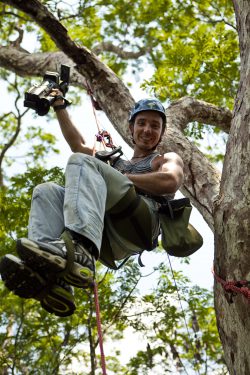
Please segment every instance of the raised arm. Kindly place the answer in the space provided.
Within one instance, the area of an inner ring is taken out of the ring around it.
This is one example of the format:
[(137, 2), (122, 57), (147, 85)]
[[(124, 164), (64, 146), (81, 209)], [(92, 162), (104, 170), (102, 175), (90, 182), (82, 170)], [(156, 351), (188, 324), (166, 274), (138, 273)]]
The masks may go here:
[[(56, 100), (53, 104), (62, 133), (66, 141), (69, 145), (73, 153), (77, 152), (84, 153), (89, 155), (93, 155), (93, 148), (86, 145), (85, 140), (83, 136), (75, 126), (72, 122), (68, 113), (67, 109), (57, 109), (56, 107), (64, 104), (64, 100), (60, 98)], [(56, 95), (55, 96), (60, 94), (57, 90), (53, 90), (52, 95)]]
[(176, 154), (171, 152), (158, 157), (153, 161), (152, 166), (153, 172), (142, 174), (127, 174), (127, 176), (134, 184), (137, 188), (145, 192), (150, 193), (154, 195), (162, 195), (171, 193), (175, 193), (179, 188), (183, 182), (183, 162), (181, 158)]

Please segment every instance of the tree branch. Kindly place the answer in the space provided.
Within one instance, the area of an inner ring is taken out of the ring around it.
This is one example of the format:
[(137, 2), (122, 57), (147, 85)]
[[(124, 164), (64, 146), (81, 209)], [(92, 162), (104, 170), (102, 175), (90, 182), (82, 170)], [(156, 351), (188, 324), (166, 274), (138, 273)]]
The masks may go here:
[(18, 36), (16, 40), (12, 42), (11, 41), (11, 45), (15, 46), (16, 47), (20, 47), (21, 44), (23, 40), (24, 30), (19, 27), (15, 26), (14, 29), (18, 32)]
[(17, 103), (21, 96), (17, 85), (17, 84), (16, 80), (15, 83), (9, 83), (15, 90), (17, 94), (17, 96), (15, 100), (15, 106), (17, 113), (11, 112), (0, 118), (0, 122), (2, 118), (6, 121), (8, 115), (13, 115), (15, 119), (17, 124), (15, 130), (13, 134), (10, 138), (3, 146), (0, 153), (0, 187), (4, 187), (3, 176), (3, 170), (2, 166), (4, 158), (7, 152), (12, 146), (15, 142), (21, 130), (21, 125), (22, 117), (27, 113), (28, 109), (27, 109), (22, 113), (20, 113), (20, 111), (17, 105)]
[(14, 16), (14, 17), (24, 21), (26, 21), (26, 19), (24, 17), (20, 16), (21, 15), (10, 11), (5, 11), (5, 9), (0, 12), (0, 16)]
[(112, 42), (108, 41), (107, 42), (103, 42), (93, 47), (92, 51), (97, 55), (101, 54), (103, 52), (111, 52), (124, 59), (136, 59), (144, 55), (152, 49), (150, 48), (140, 48), (139, 51), (135, 52), (131, 51), (124, 51), (121, 47), (114, 45)]
[(182, 98), (181, 99), (171, 103), (171, 117), (178, 117), (178, 121), (183, 131), (191, 121), (196, 121), (204, 124), (208, 124), (219, 128), (226, 133), (229, 133), (231, 124), (232, 117), (232, 113), (229, 109), (225, 108), (218, 107), (212, 104), (187, 96)]
[(11, 46), (0, 46), (0, 66), (4, 68), (12, 71), (20, 76), (24, 77), (31, 76), (35, 76), (42, 77), (47, 70), (52, 71), (58, 71), (61, 64), (69, 65), (71, 68), (70, 82), (74, 86), (82, 87), (86, 89), (86, 81), (84, 77), (74, 68), (75, 65), (73, 61), (61, 51), (44, 53), (29, 53), (29, 52), (14, 46), (10, 45)]

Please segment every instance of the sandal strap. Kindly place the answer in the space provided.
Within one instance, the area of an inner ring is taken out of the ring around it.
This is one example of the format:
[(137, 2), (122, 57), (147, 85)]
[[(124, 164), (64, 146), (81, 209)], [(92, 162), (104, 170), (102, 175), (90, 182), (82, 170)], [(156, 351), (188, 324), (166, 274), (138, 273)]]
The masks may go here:
[(69, 274), (74, 264), (75, 258), (75, 246), (73, 242), (73, 239), (69, 231), (65, 230), (62, 234), (61, 237), (64, 241), (66, 246), (67, 252), (67, 261), (66, 266), (64, 270), (58, 273), (57, 272), (57, 277), (59, 276), (61, 277), (66, 275)]

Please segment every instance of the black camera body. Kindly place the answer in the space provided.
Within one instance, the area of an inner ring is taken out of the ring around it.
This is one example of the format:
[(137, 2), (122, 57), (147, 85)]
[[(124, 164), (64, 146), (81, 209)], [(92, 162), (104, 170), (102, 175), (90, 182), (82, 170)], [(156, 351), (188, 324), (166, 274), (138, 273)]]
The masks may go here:
[(34, 109), (39, 116), (46, 115), (49, 111), (51, 104), (55, 101), (55, 97), (49, 96), (53, 88), (57, 88), (65, 95), (68, 89), (69, 84), (70, 72), (70, 67), (66, 65), (61, 65), (60, 75), (58, 72), (47, 71), (43, 78), (43, 82), (39, 85), (35, 85), (30, 88), (25, 94), (24, 106), (30, 108)]

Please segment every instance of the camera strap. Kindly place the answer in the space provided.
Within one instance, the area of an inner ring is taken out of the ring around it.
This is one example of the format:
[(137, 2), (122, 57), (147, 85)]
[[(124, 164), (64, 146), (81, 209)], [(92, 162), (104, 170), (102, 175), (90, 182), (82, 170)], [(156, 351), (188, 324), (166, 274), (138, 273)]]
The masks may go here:
[(72, 103), (68, 101), (65, 97), (61, 95), (57, 95), (56, 97), (55, 95), (55, 99), (54, 102), (59, 99), (60, 99), (64, 100), (64, 104), (58, 105), (53, 107), (54, 111), (56, 112), (57, 110), (64, 109)]

